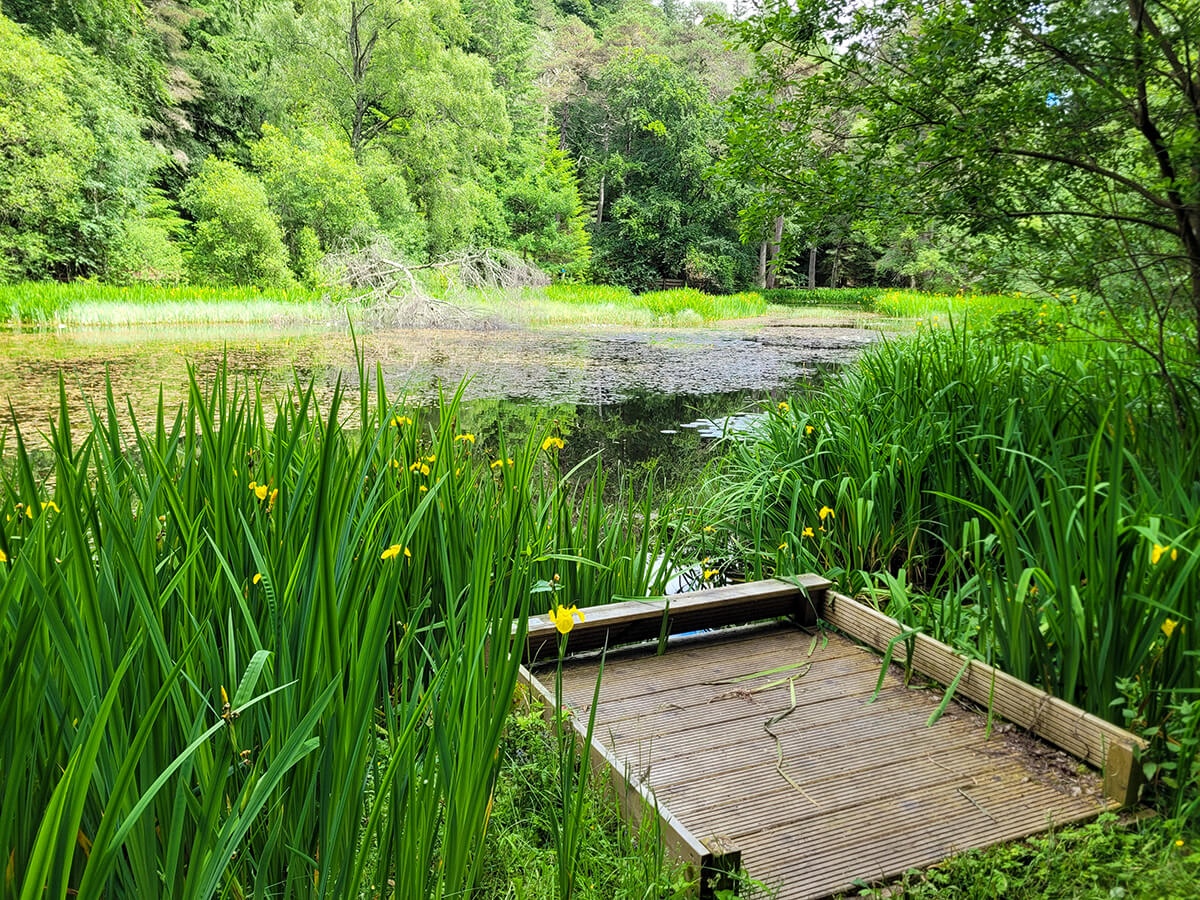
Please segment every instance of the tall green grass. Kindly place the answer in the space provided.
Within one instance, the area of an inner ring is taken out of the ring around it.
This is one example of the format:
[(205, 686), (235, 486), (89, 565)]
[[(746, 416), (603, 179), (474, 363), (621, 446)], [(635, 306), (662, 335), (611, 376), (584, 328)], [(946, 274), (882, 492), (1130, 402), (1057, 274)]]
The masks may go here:
[(311, 312), (329, 305), (330, 291), (299, 287), (263, 290), (254, 287), (181, 285), (115, 285), (92, 281), (66, 282), (31, 282), (0, 285), (0, 321), (31, 325), (59, 322), (70, 324), (89, 325), (192, 321), (256, 321), (304, 311)]
[(516, 685), (520, 637), (531, 606), (539, 611), (555, 573), (580, 605), (612, 599), (603, 592), (645, 592), (661, 578), (651, 560), (672, 551), (671, 539), (639, 503), (597, 512), (599, 484), (573, 497), (540, 435), (487, 453), (455, 428), (459, 397), (446, 398), (431, 428), (359, 371), (358, 413), (343, 415), (343, 388), (319, 411), (312, 386), (299, 385), (273, 403), (222, 373), (206, 387), (192, 374), (188, 401), (175, 409), (159, 401), (155, 423), (143, 428), (111, 395), (81, 428), (62, 411), (49, 436), (54, 470), (37, 472), (18, 431), (0, 452), (0, 552), (0, 768), (0, 848), (7, 863), (3, 897), (353, 897), (379, 894), (403, 898), (466, 896), (481, 878), (502, 736)]
[(962, 291), (952, 294), (900, 289), (890, 289), (871, 295), (868, 300), (869, 308), (885, 316), (930, 321), (940, 321), (944, 326), (950, 318), (962, 323), (970, 321), (981, 322), (1004, 313), (1009, 313), (1032, 306), (1034, 301), (1018, 292), (1010, 294), (987, 294), (970, 291)]
[(829, 573), (847, 590), (873, 596), (895, 616), (1105, 718), (1145, 730), (1163, 746), (1181, 716), (1178, 707), (1200, 689), (1200, 550), (1200, 446), (1180, 437), (1180, 426), (1153, 375), (1121, 349), (1102, 343), (1003, 344), (959, 328), (942, 328), (876, 346), (838, 378), (769, 412), (759, 438), (735, 447), (711, 486), (714, 498), (705, 521), (722, 521), (754, 574), (811, 570)]
[(865, 287), (819, 288), (814, 289), (792, 288), (783, 288), (764, 290), (760, 292), (769, 303), (787, 306), (815, 307), (822, 306), (847, 306), (855, 308), (870, 308), (875, 298), (888, 292), (887, 288)]
[(680, 288), (636, 294), (626, 288), (612, 286), (557, 284), (545, 288), (545, 296), (551, 301), (588, 306), (607, 306), (647, 311), (657, 319), (666, 320), (691, 316), (703, 321), (756, 316), (766, 312), (767, 303), (761, 294), (752, 292), (729, 295), (713, 295), (691, 288)]

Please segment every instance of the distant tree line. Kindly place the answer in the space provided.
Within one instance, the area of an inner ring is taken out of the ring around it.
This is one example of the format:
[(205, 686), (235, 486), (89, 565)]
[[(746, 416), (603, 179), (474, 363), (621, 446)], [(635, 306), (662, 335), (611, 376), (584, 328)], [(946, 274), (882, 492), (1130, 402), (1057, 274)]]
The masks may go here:
[(708, 8), (625, 0), (2, 0), (0, 22), (0, 279), (184, 280), (271, 285), (315, 281), (324, 254), (383, 237), (415, 263), (474, 246), (515, 250), (559, 278), (595, 278), (644, 288), (664, 278), (687, 278), (714, 289), (738, 288), (752, 281), (755, 250), (742, 244), (736, 223), (738, 197), (719, 186), (710, 172), (723, 146), (720, 104), (745, 73), (748, 53), (727, 53), (722, 31), (703, 22)]

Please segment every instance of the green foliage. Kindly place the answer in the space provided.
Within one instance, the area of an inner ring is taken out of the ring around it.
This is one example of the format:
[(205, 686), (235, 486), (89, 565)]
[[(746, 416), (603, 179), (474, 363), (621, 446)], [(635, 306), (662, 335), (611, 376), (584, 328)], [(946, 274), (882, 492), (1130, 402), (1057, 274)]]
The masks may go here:
[(68, 71), (65, 61), (51, 53), (7, 18), (0, 17), (0, 93), (7, 99), (0, 109), (0, 156), (4, 161), (0, 176), (0, 278), (47, 275), (69, 261), (57, 239), (80, 216), (83, 173), (95, 152), (94, 137), (71, 115), (75, 111), (64, 89)]
[(148, 264), (141, 254), (155, 255), (160, 264), (172, 265), (168, 233), (148, 234), (157, 226), (156, 211), (148, 215), (149, 181), (161, 158), (140, 135), (140, 120), (130, 112), (118, 87), (102, 73), (96, 61), (79, 43), (58, 33), (45, 44), (0, 16), (0, 94), (6, 101), (0, 109), (0, 212), (0, 279), (107, 274), (115, 277)]
[(419, 260), (425, 255), (428, 244), (428, 229), (424, 216), (412, 200), (403, 176), (386, 151), (378, 148), (368, 148), (362, 155), (361, 169), (364, 189), (368, 196), (381, 232), (405, 258)]
[[(256, 320), (253, 314), (256, 308), (264, 310), (257, 320), (279, 317), (290, 306), (301, 308), (319, 303), (329, 292), (306, 289), (261, 289), (244, 286), (206, 287), (193, 284), (179, 285), (157, 283), (153, 280), (117, 285), (88, 280), (65, 283), (45, 282), (0, 284), (0, 319), (16, 324), (39, 324), (53, 322), (76, 324), (122, 324), (184, 320), (207, 321), (227, 321), (231, 310), (240, 310), (239, 320)], [(89, 310), (102, 310), (104, 314), (96, 319), (86, 317)], [(321, 313), (327, 316), (333, 307), (321, 307)]]
[[(252, 276), (215, 258), (207, 237), (191, 266), (174, 211), (194, 201), (186, 187), (209, 156), (229, 160), (263, 178), (295, 276), (313, 281), (316, 256), (342, 244), (386, 239), (395, 255), (419, 263), (469, 248), (512, 249), (564, 280), (591, 276), (592, 245), (603, 246), (599, 276), (644, 288), (664, 277), (682, 277), (710, 291), (731, 292), (751, 282), (754, 261), (732, 227), (737, 192), (713, 189), (706, 171), (720, 149), (717, 101), (731, 86), (747, 54), (726, 51), (718, 32), (689, 17), (636, 0), (579, 7), (586, 23), (550, 5), (533, 10), (510, 0), (317, 0), (304, 3), (159, 0), (149, 3), (11, 0), (3, 8), (31, 29), (32, 36), (7, 23), (4, 51), (29, 89), (10, 88), (23, 102), (5, 107), (13, 149), (4, 176), (13, 195), (0, 229), (2, 278), (97, 276), (118, 282), (177, 279), (184, 271), (208, 279), (277, 279), (273, 262)], [(590, 226), (602, 178), (608, 195), (598, 224)]]
[[(80, 434), (63, 407), (50, 435), (52, 473), (40, 474), (17, 434), (12, 467), (0, 476), (0, 608), (0, 702), (13, 720), (0, 743), (0, 765), (23, 774), (0, 785), (0, 843), (9, 849), (14, 890), (37, 896), (212, 896), (221, 885), (269, 885), (277, 897), (359, 896), (371, 884), (391, 883), (396, 898), (456, 897), (472, 892), (490, 865), (485, 852), (504, 732), (516, 688), (522, 632), (536, 586), (577, 568), (612, 577), (611, 588), (644, 593), (667, 576), (657, 562), (674, 544), (657, 544), (633, 510), (586, 505), (577, 519), (572, 497), (538, 431), (520, 445), (483, 448), (457, 431), (458, 394), (437, 408), (432, 426), (369, 385), (360, 366), (355, 412), (347, 416), (340, 386), (318, 408), (314, 385), (298, 386), (275, 405), (221, 371), (205, 390), (192, 374), (187, 402), (174, 410), (160, 405), (150, 430), (123, 420), (111, 391)], [(75, 854), (82, 837), (91, 852)]]
[[(919, 0), (873, 4), (846, 17), (842, 4), (814, 0), (796, 5), (775, 3), (734, 29), (742, 45), (755, 50), (758, 73), (733, 103), (731, 143), (744, 175), (757, 177), (763, 194), (793, 206), (812, 229), (846, 227), (866, 217), (876, 232), (914, 229), (936, 233), (908, 250), (888, 239), (899, 258), (887, 264), (909, 275), (950, 266), (950, 253), (1001, 249), (1002, 275), (1025, 277), (1050, 289), (1085, 290), (1104, 298), (1114, 316), (1135, 311), (1122, 338), (1133, 339), (1142, 310), (1200, 320), (1200, 171), (1195, 164), (1200, 128), (1196, 112), (1194, 75), (1185, 61), (1200, 24), (1200, 8), (1188, 0), (1118, 6), (1058, 0), (1036, 6), (956, 0), (931, 9)], [(1143, 331), (1135, 346), (1164, 364), (1171, 350)], [(1192, 326), (1193, 353), (1200, 351), (1200, 330)], [(955, 249), (961, 234), (982, 238)], [(986, 256), (989, 269), (998, 269), (994, 251)]]
[(326, 127), (308, 126), (297, 127), (285, 132), (267, 123), (263, 126), (261, 139), (250, 145), (250, 154), (267, 194), (271, 208), (279, 220), (296, 272), (304, 276), (310, 274), (319, 253), (369, 238), (378, 225), (366, 188), (362, 171), (354, 158), (349, 145)]
[(665, 55), (630, 48), (611, 59), (594, 77), (593, 90), (572, 104), (571, 116), (581, 122), (573, 132), (564, 132), (574, 154), (585, 162), (587, 177), (599, 203), (600, 183), (604, 192), (604, 206), (592, 228), (593, 270), (600, 280), (644, 290), (664, 278), (680, 278), (689, 272), (702, 284), (716, 290), (729, 290), (749, 282), (753, 252), (739, 245), (733, 222), (736, 210), (729, 193), (720, 194), (704, 175), (715, 159), (711, 145), (720, 117), (700, 80)]
[(279, 223), (271, 209), (262, 182), (229, 161), (210, 157), (195, 177), (188, 182), (180, 200), (195, 220), (195, 232), (188, 266), (191, 277), (198, 281), (219, 284), (253, 284), (264, 287), (285, 285), (290, 279), (287, 251), (283, 242)]
[[(552, 848), (552, 812), (558, 802), (558, 757), (537, 701), (525, 700), (510, 718), (501, 747), (501, 771), (498, 779), (480, 896), (502, 896), (517, 889), (529, 900), (559, 900), (555, 870), (558, 862)], [(576, 863), (575, 896), (584, 898), (634, 900), (647, 897), (671, 898), (685, 896), (690, 885), (677, 865), (664, 855), (653, 817), (646, 817), (634, 835), (621, 821), (602, 783), (593, 782), (584, 797), (580, 828), (582, 838)]]
[(676, 289), (635, 294), (627, 288), (607, 286), (557, 284), (546, 289), (546, 296), (552, 301), (584, 305), (628, 307), (647, 310), (655, 318), (664, 321), (678, 321), (686, 325), (691, 318), (698, 322), (760, 315), (766, 311), (766, 302), (760, 293), (744, 293), (733, 295), (721, 295), (707, 294), (692, 288)]
[(1136, 826), (1122, 825), (1109, 813), (1089, 825), (1056, 831), (1024, 842), (956, 855), (924, 873), (911, 873), (884, 893), (874, 890), (863, 890), (858, 896), (950, 900), (987, 900), (1001, 896), (1018, 900), (1055, 900), (1069, 896), (1078, 900), (1106, 900), (1117, 897), (1145, 900), (1184, 900), (1200, 893), (1200, 857), (1187, 840), (1176, 844), (1174, 836), (1152, 823)]
[(517, 157), (514, 174), (500, 189), (513, 248), (554, 274), (559, 279), (578, 280), (585, 274), (591, 253), (574, 163), (560, 146), (557, 133), (549, 132), (529, 148), (527, 157)]

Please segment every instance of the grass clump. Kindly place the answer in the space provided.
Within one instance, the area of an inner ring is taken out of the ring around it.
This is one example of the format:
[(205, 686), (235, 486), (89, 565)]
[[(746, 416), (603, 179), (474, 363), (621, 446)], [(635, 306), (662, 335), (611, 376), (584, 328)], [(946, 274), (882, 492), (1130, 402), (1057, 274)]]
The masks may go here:
[(971, 291), (960, 291), (954, 294), (935, 293), (913, 290), (890, 289), (870, 295), (867, 299), (869, 308), (885, 316), (930, 321), (939, 320), (944, 324), (952, 319), (960, 323), (987, 321), (999, 315), (1013, 312), (1032, 306), (1032, 300), (1018, 292), (1013, 294), (983, 294)]
[[(11, 775), (0, 784), (0, 842), (8, 858), (7, 894), (55, 898), (173, 896), (358, 897), (378, 894), (411, 899), (468, 895), (483, 877), (501, 746), (513, 700), (524, 624), (559, 572), (572, 591), (647, 591), (659, 576), (649, 560), (673, 548), (625, 518), (637, 503), (600, 513), (564, 489), (555, 449), (538, 433), (518, 445), (484, 448), (456, 427), (458, 396), (446, 400), (430, 428), (359, 371), (358, 412), (342, 416), (343, 389), (318, 411), (313, 386), (298, 386), (272, 405), (222, 372), (206, 387), (192, 374), (188, 401), (173, 410), (161, 402), (151, 428), (123, 415), (111, 393), (80, 431), (63, 408), (49, 435), (53, 471), (37, 472), (18, 431), (0, 451), (0, 705), (9, 724), (0, 735), (0, 766)], [(569, 598), (580, 605), (612, 599), (594, 594)], [(634, 565), (608, 566), (607, 554)]]
[[(555, 284), (544, 289), (544, 298), (554, 304), (564, 304), (578, 309), (594, 308), (608, 317), (624, 324), (639, 324), (643, 323), (689, 325), (720, 320), (761, 315), (767, 310), (767, 303), (760, 293), (745, 293), (726, 295), (713, 295), (691, 288), (680, 288), (636, 294), (626, 288), (610, 286)], [(624, 322), (626, 316), (632, 316), (635, 321)]]
[[(479, 895), (490, 897), (521, 897), (527, 900), (556, 900), (559, 896), (555, 876), (553, 805), (558, 802), (557, 749), (535, 701), (521, 701), (509, 721), (501, 746), (501, 773), (497, 783), (493, 813)], [(580, 825), (584, 838), (576, 861), (573, 896), (585, 900), (633, 900), (684, 897), (692, 886), (679, 865), (664, 855), (654, 816), (648, 816), (634, 833), (621, 823), (613, 797), (602, 782), (594, 781), (586, 795)]]

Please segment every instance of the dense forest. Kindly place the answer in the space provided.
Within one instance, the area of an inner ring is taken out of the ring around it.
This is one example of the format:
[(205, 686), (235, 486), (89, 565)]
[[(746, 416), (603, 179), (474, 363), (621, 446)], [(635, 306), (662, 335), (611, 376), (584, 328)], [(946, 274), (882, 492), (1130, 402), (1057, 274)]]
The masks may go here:
[(729, 50), (722, 27), (705, 20), (725, 7), (623, 0), (155, 0), (3, 0), (0, 34), (0, 279), (180, 280), (273, 285), (316, 279), (316, 263), (330, 250), (382, 239), (414, 263), (475, 246), (513, 249), (561, 279), (594, 279), (644, 288), (666, 277), (728, 290), (754, 281), (759, 247), (741, 240), (736, 216), (744, 198), (714, 173), (724, 130), (721, 105), (748, 71), (749, 52)]
[(514, 251), (558, 279), (616, 284), (642, 290), (678, 280), (714, 292), (778, 286), (899, 285), (911, 288), (1076, 291), (1158, 317), (1174, 309), (1200, 321), (1200, 86), (1193, 57), (1200, 12), (1191, 1), (1156, 5), (878, 2), (847, 16), (825, 0), (733, 3), (613, 0), (0, 0), (0, 281), (86, 278), (274, 286), (321, 283), (321, 261), (331, 252), (375, 244), (414, 265), (478, 247)]

